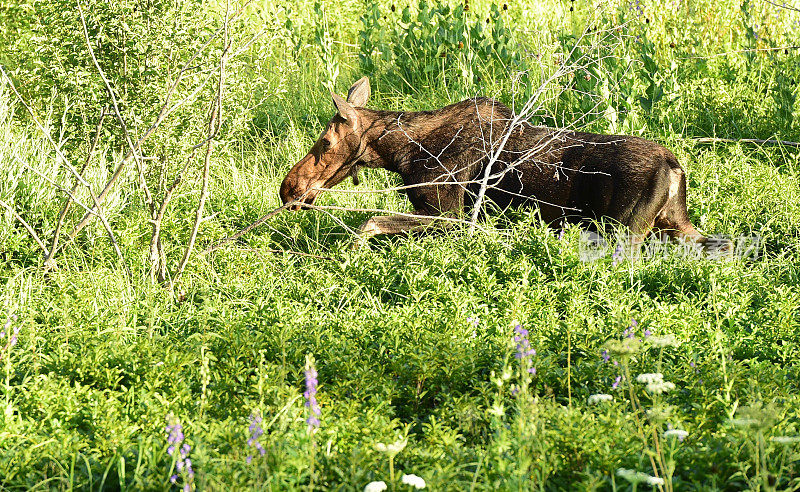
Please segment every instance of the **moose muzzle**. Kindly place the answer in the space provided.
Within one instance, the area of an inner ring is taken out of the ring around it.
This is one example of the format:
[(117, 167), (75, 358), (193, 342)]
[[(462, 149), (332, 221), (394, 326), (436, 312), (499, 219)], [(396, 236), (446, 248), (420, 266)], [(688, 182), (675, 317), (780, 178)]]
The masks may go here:
[[(308, 204), (312, 204), (320, 192), (313, 187), (321, 185), (315, 177), (307, 171), (314, 168), (316, 158), (313, 153), (309, 153), (294, 166), (286, 176), (281, 184), (279, 193), (283, 204), (295, 201)], [(290, 210), (300, 210), (302, 207), (301, 203), (289, 207)]]

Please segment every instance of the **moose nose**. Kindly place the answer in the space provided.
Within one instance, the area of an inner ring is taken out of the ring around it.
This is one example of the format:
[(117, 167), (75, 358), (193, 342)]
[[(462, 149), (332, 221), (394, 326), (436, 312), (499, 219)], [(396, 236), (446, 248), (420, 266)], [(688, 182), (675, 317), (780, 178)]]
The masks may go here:
[(282, 183), (279, 190), (279, 195), (281, 200), (284, 205), (289, 202), (293, 199), (291, 191), (292, 186), (289, 182), (288, 176)]
[[(291, 176), (287, 176), (282, 183), (279, 192), (281, 200), (284, 205), (293, 201), (297, 201), (301, 197), (301, 193), (298, 192), (299, 187), (296, 179)], [(302, 208), (300, 204), (296, 204), (289, 207), (288, 209), (292, 211), (296, 211)]]

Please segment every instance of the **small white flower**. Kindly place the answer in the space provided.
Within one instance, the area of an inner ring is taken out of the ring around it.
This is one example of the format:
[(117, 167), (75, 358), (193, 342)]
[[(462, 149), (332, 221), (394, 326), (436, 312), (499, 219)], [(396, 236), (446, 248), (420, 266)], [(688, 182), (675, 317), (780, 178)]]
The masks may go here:
[(671, 334), (668, 334), (663, 336), (650, 336), (647, 340), (652, 346), (660, 348), (669, 347), (678, 347), (681, 342), (677, 340), (675, 336)]
[(632, 484), (645, 483), (655, 486), (662, 485), (665, 483), (663, 479), (658, 477), (653, 477), (645, 473), (630, 469), (621, 468), (617, 470), (616, 475), (626, 480)]
[(613, 396), (608, 394), (594, 394), (588, 397), (588, 404), (593, 405), (613, 400)]
[(400, 439), (393, 444), (376, 443), (374, 447), (377, 451), (385, 453), (392, 455), (395, 455), (402, 451), (407, 445), (407, 439)]
[(496, 377), (495, 371), (491, 371), (490, 375), (490, 379), (500, 388), (504, 385), (504, 381), (502, 377)]
[(387, 452), (391, 454), (397, 454), (405, 448), (407, 444), (407, 440), (401, 439), (394, 443), (387, 445)]
[(680, 429), (671, 429), (664, 432), (664, 436), (665, 438), (670, 437), (676, 437), (680, 440), (683, 440), (689, 434), (687, 431)]
[(426, 483), (424, 479), (414, 474), (404, 474), (402, 477), (402, 483), (409, 485), (417, 489), (423, 489), (426, 487)]
[(381, 481), (373, 481), (366, 485), (363, 492), (382, 492), (387, 490), (387, 486), (385, 482)]
[(656, 381), (647, 384), (646, 389), (649, 393), (654, 394), (660, 394), (668, 392), (675, 389), (675, 384), (671, 382), (665, 381)]
[(504, 381), (508, 381), (512, 376), (513, 375), (512, 371), (510, 367), (506, 367), (508, 368), (504, 368), (504, 370), (502, 374), (502, 378)]
[(775, 436), (771, 438), (771, 441), (781, 444), (787, 445), (795, 443), (800, 442), (800, 437), (796, 436)]
[(648, 384), (663, 381), (663, 373), (644, 373), (637, 376), (637, 382), (644, 384)]
[(616, 472), (617, 476), (624, 479), (632, 484), (636, 484), (645, 482), (651, 477), (645, 473), (630, 469), (619, 468)]
[(505, 414), (504, 406), (501, 404), (495, 404), (487, 411), (492, 415), (494, 415), (500, 417), (504, 416)]

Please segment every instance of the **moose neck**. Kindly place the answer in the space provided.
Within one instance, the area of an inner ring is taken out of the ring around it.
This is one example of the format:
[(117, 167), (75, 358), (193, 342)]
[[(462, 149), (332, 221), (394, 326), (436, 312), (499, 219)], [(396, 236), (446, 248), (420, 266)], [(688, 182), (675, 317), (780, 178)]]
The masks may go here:
[(426, 125), (421, 117), (422, 113), (369, 110), (365, 108), (358, 108), (360, 120), (363, 129), (362, 138), (364, 142), (364, 150), (361, 160), (367, 167), (386, 169), (390, 171), (402, 173), (404, 160), (408, 153), (409, 145), (423, 136), (430, 130), (430, 124)]

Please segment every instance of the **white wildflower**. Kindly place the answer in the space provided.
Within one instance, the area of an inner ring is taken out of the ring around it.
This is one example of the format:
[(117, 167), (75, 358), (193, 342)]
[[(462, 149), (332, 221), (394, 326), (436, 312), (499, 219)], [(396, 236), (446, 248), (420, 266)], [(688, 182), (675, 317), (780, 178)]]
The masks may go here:
[(632, 484), (646, 483), (653, 486), (664, 485), (665, 481), (661, 478), (651, 476), (645, 473), (630, 469), (619, 468), (616, 473), (616, 475), (626, 480)]
[(673, 334), (668, 334), (663, 336), (650, 336), (647, 340), (652, 346), (660, 348), (669, 347), (678, 347), (681, 343)]
[(402, 483), (409, 485), (417, 489), (423, 489), (426, 487), (426, 483), (424, 479), (414, 474), (403, 474), (402, 479)]
[(407, 444), (407, 440), (401, 439), (393, 443), (388, 445), (383, 443), (376, 443), (374, 447), (377, 451), (393, 455), (397, 454), (405, 448)]
[(491, 371), (490, 375), (490, 379), (500, 388), (502, 387), (504, 383), (504, 379), (501, 377), (496, 377), (495, 371)]
[(495, 404), (488, 410), (489, 414), (494, 415), (500, 417), (504, 416), (505, 414), (504, 406), (501, 404)]
[(637, 376), (636, 381), (643, 384), (648, 384), (663, 381), (663, 373), (644, 373)]
[(687, 437), (689, 433), (687, 431), (680, 429), (671, 429), (664, 432), (664, 436), (665, 438), (670, 437), (676, 437), (680, 440), (682, 441), (685, 437)]
[(593, 405), (613, 400), (613, 396), (608, 394), (594, 394), (588, 397), (588, 404)]
[(387, 452), (390, 454), (397, 454), (403, 450), (407, 444), (407, 439), (400, 439), (394, 443), (387, 445)]
[(675, 384), (671, 382), (667, 381), (656, 381), (647, 384), (646, 389), (649, 393), (654, 394), (660, 394), (668, 392), (675, 389)]
[(383, 481), (373, 481), (366, 485), (363, 492), (381, 492), (387, 490), (387, 484)]
[(758, 424), (758, 420), (751, 418), (735, 418), (728, 421), (731, 425), (737, 427), (750, 427)]
[(502, 375), (502, 380), (507, 381), (512, 377), (513, 373), (511, 368), (510, 367), (506, 367), (503, 372)]
[(649, 478), (653, 478), (648, 475), (648, 474), (631, 469), (619, 468), (616, 472), (617, 476), (624, 479), (632, 484), (636, 484), (646, 482)]
[(771, 441), (781, 444), (787, 445), (795, 443), (800, 442), (800, 437), (796, 436), (775, 436), (771, 438)]

